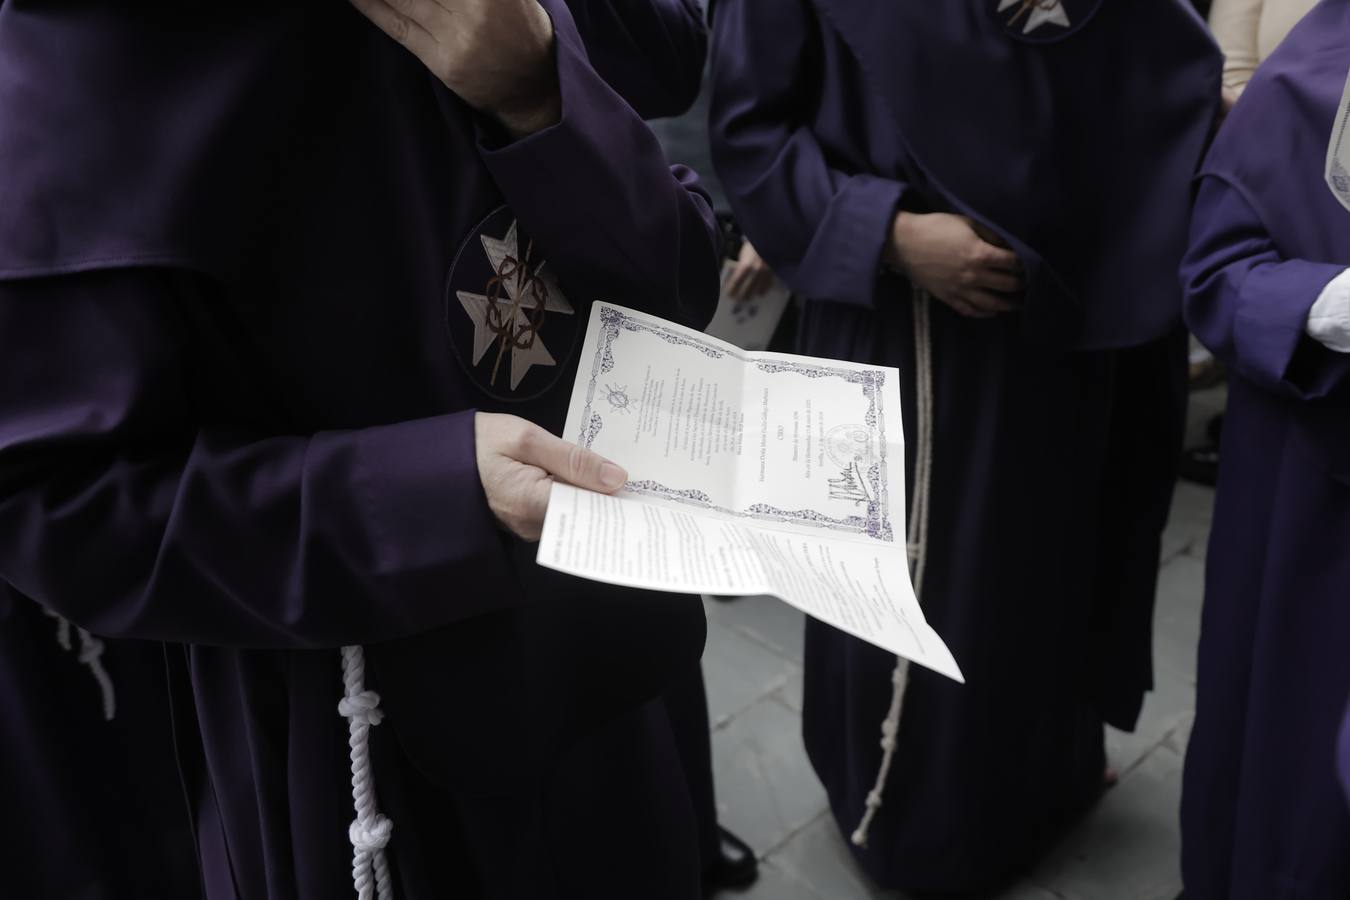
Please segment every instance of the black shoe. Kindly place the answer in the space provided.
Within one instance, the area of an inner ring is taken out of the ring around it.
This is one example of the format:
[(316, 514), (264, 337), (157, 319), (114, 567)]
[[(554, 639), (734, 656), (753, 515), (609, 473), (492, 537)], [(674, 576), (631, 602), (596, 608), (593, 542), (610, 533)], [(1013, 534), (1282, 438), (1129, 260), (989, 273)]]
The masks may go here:
[(1180, 462), (1179, 473), (1181, 478), (1194, 483), (1212, 487), (1216, 485), (1219, 460), (1219, 451), (1216, 445), (1206, 445), (1184, 451)]
[(703, 896), (707, 898), (724, 889), (743, 890), (755, 882), (758, 876), (758, 861), (754, 852), (744, 841), (719, 825), (719, 832), (721, 837), (720, 858), (704, 869), (703, 876)]

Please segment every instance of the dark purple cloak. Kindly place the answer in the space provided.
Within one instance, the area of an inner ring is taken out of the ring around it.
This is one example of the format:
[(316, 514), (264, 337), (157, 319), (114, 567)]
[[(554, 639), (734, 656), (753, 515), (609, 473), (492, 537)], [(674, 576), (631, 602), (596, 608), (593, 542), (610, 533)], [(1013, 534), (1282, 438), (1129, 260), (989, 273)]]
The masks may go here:
[[(346, 5), (299, 10), (158, 13), (131, 21), (104, 9), (63, 10), (6, 2), (0, 14), (0, 465), (0, 575), (22, 593), (101, 634), (170, 640), (170, 684), (180, 753), (211, 897), (337, 897), (352, 891), (347, 827), (353, 817), (337, 645), (365, 643), (369, 686), (380, 692), (386, 719), (371, 734), (378, 793), (395, 829), (389, 852), (399, 896), (694, 898), (699, 887), (692, 819), (663, 708), (647, 703), (698, 659), (704, 627), (697, 603), (583, 583), (535, 567), (533, 549), (505, 539), (487, 509), (474, 464), (472, 409), (508, 410), (555, 428), (562, 422), (587, 300), (606, 296), (686, 323), (706, 320), (717, 293), (715, 234), (706, 200), (686, 170), (669, 171), (647, 127), (592, 69), (565, 8), (546, 4), (555, 21), (563, 121), (512, 144)], [(518, 222), (516, 256), (547, 261), (572, 311), (528, 323), (556, 364), (527, 366), (517, 382), (508, 348), (475, 360), (467, 294), (491, 291), (484, 240), (504, 239)]]
[(1350, 814), (1337, 789), (1334, 750), (1350, 682), (1350, 461), (1350, 355), (1334, 353), (1304, 335), (1309, 310), (1329, 281), (1350, 266), (1350, 214), (1335, 199), (1324, 179), (1327, 146), (1350, 66), (1350, 1), (1324, 0), (1257, 72), (1220, 134), (1204, 165), (1195, 205), (1190, 248), (1183, 269), (1189, 326), (1232, 370), (1200, 641), (1196, 721), (1187, 756), (1182, 802), (1183, 870), (1188, 896), (1201, 900), (1253, 900), (1274, 897), (1339, 900), (1350, 894)]
[[(1132, 730), (1152, 679), (1151, 620), (1161, 533), (1168, 510), (1184, 415), (1184, 345), (1175, 331), (1181, 303), (1174, 269), (1182, 253), (1188, 189), (1218, 103), (1220, 58), (1192, 11), (1173, 0), (1069, 4), (1074, 29), (1052, 43), (1030, 43), (995, 14), (996, 0), (922, 4), (719, 0), (713, 25), (713, 151), (719, 174), (747, 236), (805, 303), (801, 328), (804, 352), (900, 367), (911, 468), (915, 449), (915, 335), (911, 287), (879, 265), (896, 210), (965, 212), (1003, 234), (1032, 273), (1023, 312), (975, 322), (933, 305), (934, 455), (924, 608), (967, 672), (964, 686), (911, 669), (896, 756), (867, 848), (854, 851), (865, 870), (884, 886), (932, 892), (987, 891), (1031, 862), (1100, 792), (1104, 762), (1102, 721)], [(894, 658), (827, 627), (808, 622), (804, 722), (806, 745), (845, 837), (857, 826), (877, 775)]]
[(567, 0), (568, 8), (583, 39), (591, 65), (645, 119), (680, 116), (694, 104), (700, 90), (707, 53), (707, 31), (696, 0)]
[(201, 895), (188, 811), (173, 754), (162, 645), (150, 642), (106, 641), (98, 660), (113, 684), (114, 718), (107, 720), (100, 685), (80, 658), (81, 642), (72, 636), (68, 650), (58, 645), (58, 622), (0, 582), (0, 733), (5, 736), (4, 752), (0, 754), (0, 784), (6, 812), (0, 824), (0, 859), (5, 863), (5, 896), (97, 900), (147, 897), (192, 898)]

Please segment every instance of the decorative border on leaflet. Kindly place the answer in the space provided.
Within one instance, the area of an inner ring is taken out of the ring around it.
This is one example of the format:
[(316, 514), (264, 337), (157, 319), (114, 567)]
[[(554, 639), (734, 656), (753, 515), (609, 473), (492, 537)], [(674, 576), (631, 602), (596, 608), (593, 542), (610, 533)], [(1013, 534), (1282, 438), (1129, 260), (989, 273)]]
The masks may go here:
[(865, 535), (889, 543), (895, 537), (888, 513), (887, 446), (884, 440), (885, 416), (882, 393), (886, 375), (884, 370), (846, 368), (798, 361), (753, 359), (731, 347), (726, 349), (656, 323), (635, 318), (616, 308), (602, 305), (600, 334), (593, 359), (577, 443), (589, 449), (605, 424), (594, 403), (600, 377), (614, 369), (614, 344), (624, 332), (646, 332), (674, 345), (687, 346), (715, 360), (729, 355), (771, 374), (786, 373), (811, 378), (837, 377), (859, 386), (868, 402), (865, 422), (879, 450), (879, 459), (868, 467), (865, 475), (869, 488), (866, 512), (862, 515), (832, 516), (809, 509), (786, 510), (766, 504), (753, 504), (743, 511), (716, 505), (702, 490), (674, 488), (652, 480), (628, 481), (626, 489), (635, 493), (656, 497), (736, 517), (804, 525)]

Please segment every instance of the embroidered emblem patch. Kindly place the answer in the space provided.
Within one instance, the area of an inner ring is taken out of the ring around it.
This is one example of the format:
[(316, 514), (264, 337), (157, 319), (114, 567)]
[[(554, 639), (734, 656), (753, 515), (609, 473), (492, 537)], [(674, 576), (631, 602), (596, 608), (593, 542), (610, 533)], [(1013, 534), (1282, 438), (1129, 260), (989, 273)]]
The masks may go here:
[(500, 207), (480, 223), (461, 246), (448, 277), (446, 293), (446, 324), (455, 353), (475, 384), (489, 395), (502, 400), (529, 400), (550, 388), (560, 375), (560, 366), (571, 354), (579, 332), (578, 316), (536, 246), (522, 231), (509, 207)]
[(990, 0), (996, 20), (1009, 36), (1026, 42), (1049, 43), (1063, 39), (1076, 31), (1090, 19), (1101, 5), (1101, 0)]

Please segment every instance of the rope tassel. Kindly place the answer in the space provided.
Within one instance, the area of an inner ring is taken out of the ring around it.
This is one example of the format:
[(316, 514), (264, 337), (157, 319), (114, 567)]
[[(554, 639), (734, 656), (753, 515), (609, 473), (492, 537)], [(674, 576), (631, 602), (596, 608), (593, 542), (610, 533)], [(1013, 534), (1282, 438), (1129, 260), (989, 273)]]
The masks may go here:
[[(114, 684), (102, 661), (102, 657), (105, 647), (104, 642), (83, 628), (76, 628), (80, 643), (77, 660), (89, 668), (100, 690), (104, 717), (106, 721), (114, 720), (116, 711), (116, 697)], [(71, 632), (73, 623), (49, 609), (44, 609), (45, 614), (57, 621), (56, 640), (61, 649), (68, 652), (72, 650)]]
[(353, 847), (352, 871), (354, 886), (359, 900), (393, 900), (392, 884), (385, 851), (392, 834), (393, 822), (378, 811), (369, 750), (369, 730), (382, 721), (383, 714), (379, 709), (379, 694), (365, 689), (363, 648), (358, 645), (341, 648), (345, 693), (338, 706), (339, 713), (348, 719), (353, 798), (356, 816), (349, 829), (349, 839)]
[[(914, 321), (916, 417), (917, 442), (913, 492), (907, 531), (907, 550), (915, 594), (921, 603), (928, 548), (927, 533), (933, 457), (933, 428), (934, 408), (931, 321), (931, 297), (917, 287), (914, 291)], [(871, 825), (882, 805), (885, 787), (894, 758), (909, 670), (909, 661), (898, 657), (892, 675), (892, 695), (887, 715), (881, 724), (883, 754), (875, 784), (866, 797), (863, 817), (851, 837), (852, 844), (866, 848)]]
[(78, 656), (79, 661), (88, 667), (100, 689), (105, 720), (110, 721), (115, 718), (116, 708), (115, 689), (111, 678), (102, 663), (104, 645), (102, 641), (83, 628), (77, 628), (80, 644)]

